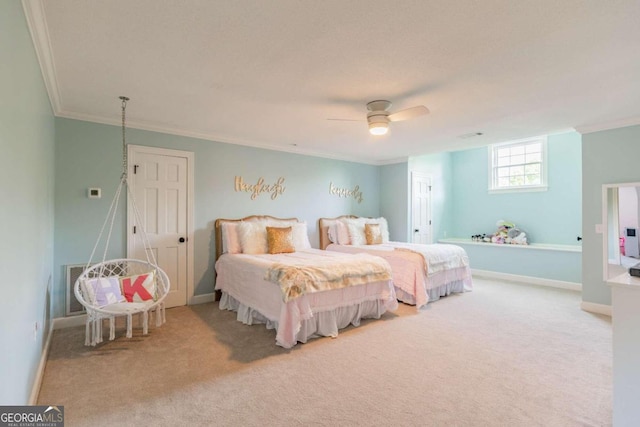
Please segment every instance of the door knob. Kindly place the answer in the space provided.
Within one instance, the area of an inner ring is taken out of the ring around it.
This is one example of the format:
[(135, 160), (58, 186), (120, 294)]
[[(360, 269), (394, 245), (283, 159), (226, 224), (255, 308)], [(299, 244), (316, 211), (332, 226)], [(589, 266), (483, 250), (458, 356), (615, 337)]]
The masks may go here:
[(414, 229), (414, 232), (417, 232), (415, 233), (419, 232), (419, 229)]
[(180, 237), (179, 240), (180, 243), (183, 243), (187, 240), (183, 237)]

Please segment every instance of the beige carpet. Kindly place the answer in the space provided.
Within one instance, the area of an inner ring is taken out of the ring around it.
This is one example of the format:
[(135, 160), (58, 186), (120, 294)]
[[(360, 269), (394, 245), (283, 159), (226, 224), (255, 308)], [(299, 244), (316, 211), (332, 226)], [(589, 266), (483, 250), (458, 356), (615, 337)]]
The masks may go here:
[(319, 338), (287, 350), (275, 346), (275, 332), (267, 330), (261, 325), (247, 326), (236, 321), (234, 312), (220, 311), (214, 303), (167, 310), (167, 323), (144, 337), (136, 330), (132, 339), (126, 339), (121, 329), (116, 340), (94, 348), (84, 347), (84, 327), (55, 331), (38, 404), (65, 406), (66, 426), (304, 426), (537, 426), (610, 426), (612, 413), (611, 319), (579, 310), (580, 294), (570, 291), (476, 279), (474, 292), (446, 297), (415, 313), (415, 308), (401, 304), (397, 312), (343, 330), (337, 339)]

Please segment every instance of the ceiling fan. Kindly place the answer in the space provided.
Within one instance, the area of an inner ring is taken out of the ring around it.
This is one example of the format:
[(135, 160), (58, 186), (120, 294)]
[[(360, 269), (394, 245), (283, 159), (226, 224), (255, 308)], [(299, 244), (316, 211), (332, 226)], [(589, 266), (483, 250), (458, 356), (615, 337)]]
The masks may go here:
[[(372, 135), (383, 135), (388, 132), (389, 122), (401, 121), (411, 119), (429, 113), (429, 109), (423, 105), (412, 107), (393, 113), (388, 111), (391, 106), (391, 102), (386, 100), (376, 100), (365, 104), (368, 110), (367, 117), (367, 121), (369, 126), (369, 130)], [(348, 119), (328, 119), (331, 120), (339, 120), (352, 121)]]

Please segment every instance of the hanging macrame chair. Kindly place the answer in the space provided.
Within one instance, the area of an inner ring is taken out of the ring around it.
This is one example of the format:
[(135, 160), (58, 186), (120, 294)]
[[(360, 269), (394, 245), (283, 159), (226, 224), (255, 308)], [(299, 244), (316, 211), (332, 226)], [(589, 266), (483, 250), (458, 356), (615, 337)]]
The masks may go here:
[[(74, 293), (77, 299), (86, 309), (85, 345), (94, 346), (103, 341), (102, 331), (103, 321), (108, 320), (110, 327), (110, 340), (115, 339), (115, 317), (126, 316), (126, 338), (132, 338), (133, 318), (134, 314), (140, 314), (144, 335), (148, 333), (149, 313), (155, 313), (156, 326), (160, 326), (166, 321), (164, 301), (170, 289), (168, 275), (158, 266), (133, 195), (128, 184), (128, 170), (127, 147), (125, 135), (125, 117), (126, 105), (129, 98), (121, 96), (122, 106), (122, 140), (123, 150), (122, 175), (105, 220), (84, 271), (77, 279), (74, 285)], [(139, 233), (144, 249), (146, 260), (127, 258), (105, 260), (108, 250), (121, 194), (125, 187)], [(108, 230), (104, 243), (104, 251), (100, 262), (92, 264), (94, 256), (108, 226)]]

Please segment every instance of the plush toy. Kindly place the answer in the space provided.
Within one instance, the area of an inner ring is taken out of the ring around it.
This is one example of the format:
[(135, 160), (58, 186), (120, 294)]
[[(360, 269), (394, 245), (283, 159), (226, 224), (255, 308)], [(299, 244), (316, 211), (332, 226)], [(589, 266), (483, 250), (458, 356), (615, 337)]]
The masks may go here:
[(527, 240), (526, 233), (521, 230), (517, 228), (513, 228), (509, 230), (508, 235), (511, 244), (528, 245)]
[(526, 233), (516, 227), (514, 223), (503, 220), (499, 220), (496, 224), (497, 228), (496, 232), (489, 236), (489, 241), (498, 244), (515, 244), (526, 245), (527, 243)]

